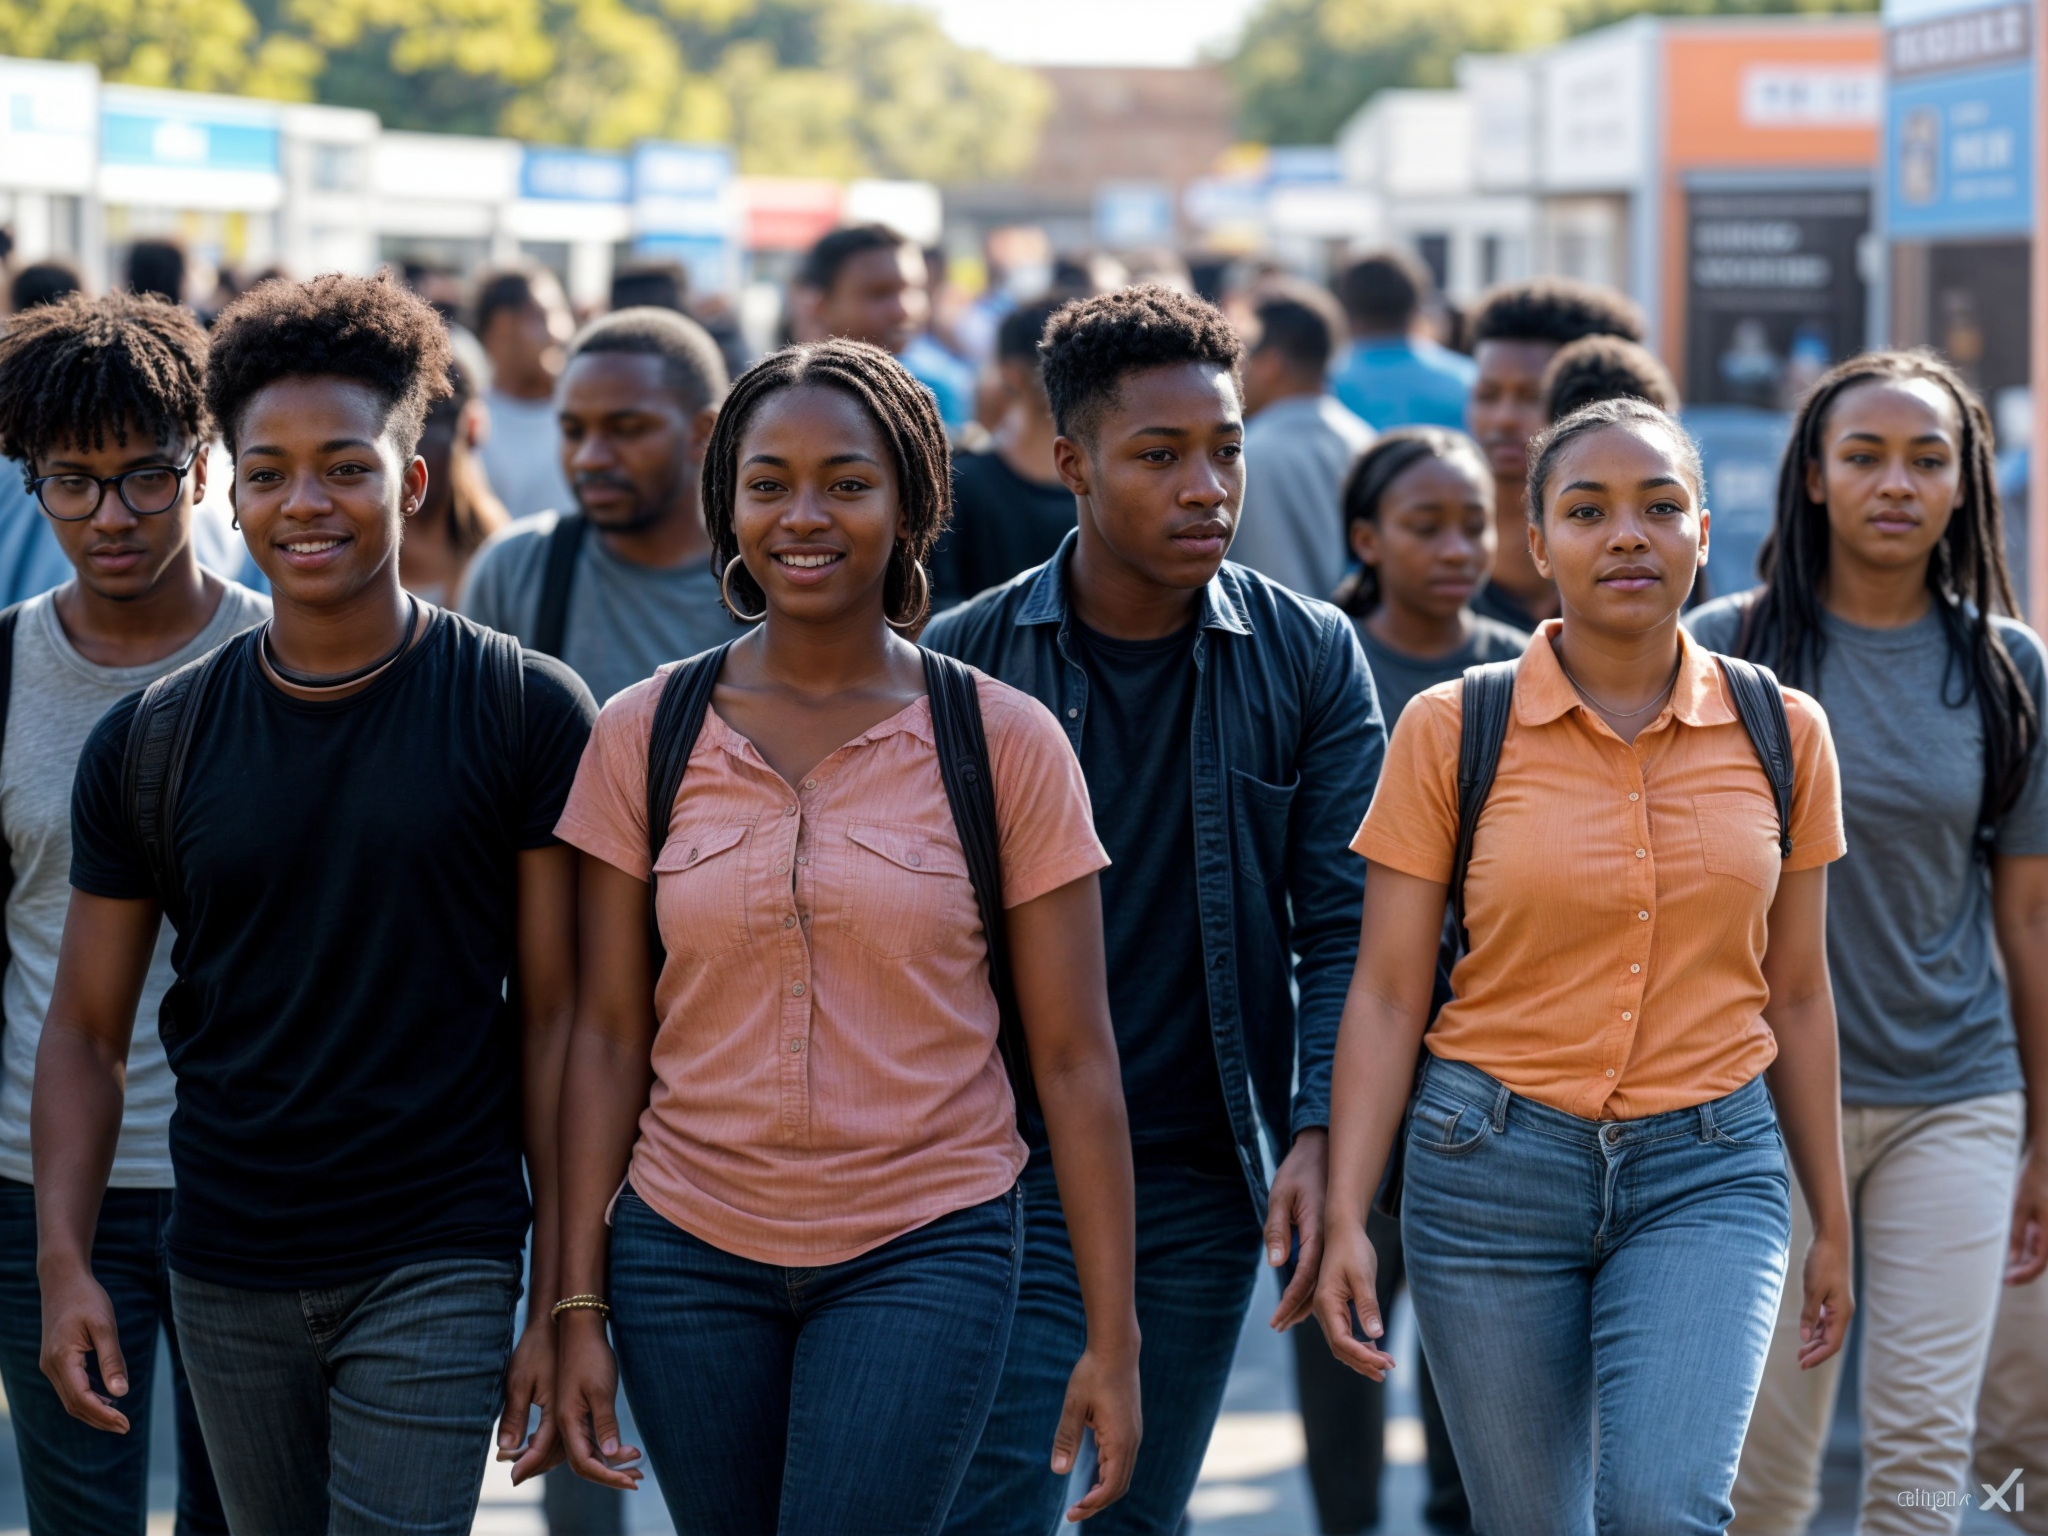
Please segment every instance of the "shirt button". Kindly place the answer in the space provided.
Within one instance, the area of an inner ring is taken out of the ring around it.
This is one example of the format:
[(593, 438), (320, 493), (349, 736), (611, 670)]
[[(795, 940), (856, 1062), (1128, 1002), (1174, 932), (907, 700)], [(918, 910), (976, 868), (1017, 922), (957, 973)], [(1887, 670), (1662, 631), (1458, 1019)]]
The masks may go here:
[(818, 782), (814, 779), (806, 779), (803, 783), (802, 788), (807, 791), (815, 790)]
[(1077, 707), (1069, 707), (1066, 712), (1069, 719), (1078, 718), (1079, 711)]
[(787, 1048), (791, 1054), (801, 1053), (805, 1048), (805, 1042), (800, 1039), (793, 1039), (788, 1042)]
[(907, 855), (907, 862), (912, 868), (921, 867), (921, 856), (914, 852)]
[(1638, 848), (1635, 852), (1635, 857), (1640, 859), (1646, 857), (1646, 849)]
[(787, 859), (778, 861), (775, 867), (775, 872), (780, 873), (787, 872), (789, 865)]
[(689, 851), (687, 857), (689, 861), (695, 861), (699, 855), (699, 850), (693, 846)]
[(1640, 794), (1636, 792), (1631, 792), (1628, 797), (1629, 801), (1633, 803), (1640, 800)]
[(1607, 1078), (1611, 1079), (1615, 1077), (1615, 1071), (1612, 1069), (1608, 1069), (1605, 1074)]
[(798, 866), (805, 866), (809, 863), (808, 856), (799, 855), (795, 861)]
[(1622, 1021), (1631, 1021), (1633, 1016), (1632, 1012), (1628, 1011), (1624, 1011), (1621, 1015)]
[(788, 914), (783, 918), (782, 927), (786, 929), (793, 927), (797, 920), (794, 914)]
[(805, 983), (801, 981), (797, 981), (792, 985), (791, 992), (794, 997), (801, 997), (805, 994), (806, 988)]
[(1641, 970), (1640, 964), (1632, 964), (1630, 968), (1632, 974), (1639, 974)]
[(1647, 921), (1649, 917), (1649, 913), (1645, 910), (1639, 910), (1638, 915), (1639, 920)]
[(795, 816), (798, 812), (798, 808), (795, 804), (785, 805), (784, 816)]

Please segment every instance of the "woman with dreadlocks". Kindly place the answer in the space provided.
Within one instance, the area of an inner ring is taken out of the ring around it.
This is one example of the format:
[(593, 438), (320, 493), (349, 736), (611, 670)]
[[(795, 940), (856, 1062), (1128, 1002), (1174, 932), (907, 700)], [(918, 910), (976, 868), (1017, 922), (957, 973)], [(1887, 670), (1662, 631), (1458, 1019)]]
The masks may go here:
[[(924, 564), (945, 521), (949, 478), (945, 433), (929, 394), (886, 352), (838, 339), (775, 353), (735, 382), (707, 446), (703, 505), (727, 605), (753, 632), (618, 695), (603, 710), (557, 834), (581, 850), (582, 982), (564, 1091), (565, 1264), (557, 1384), (573, 1467), (591, 1480), (632, 1488), (640, 1452), (620, 1444), (613, 1398), (621, 1374), (676, 1528), (715, 1536), (784, 1532), (933, 1532), (942, 1524), (994, 1401), (1018, 1295), (1023, 1225), (1017, 1181), (1027, 1159), (1004, 1055), (996, 959), (935, 735), (972, 709), (931, 691), (960, 678), (909, 641), (930, 601)], [(1138, 1439), (1132, 1166), (1106, 987), (1097, 871), (1106, 865), (1078, 764), (1045, 707), (975, 673), (1017, 1013), (1070, 1224), (1090, 1330), (1049, 1458), (1064, 1473), (1092, 1427), (1099, 1467), (1083, 1516), (1121, 1495)]]
[[(1761, 588), (1702, 607), (1691, 625), (1704, 644), (1764, 662), (1825, 705), (1839, 746), (1848, 852), (1831, 881), (1827, 938), (1839, 1020), (1845, 1160), (1861, 1236), (1864, 1317), (1862, 1531), (1955, 1530), (1958, 1508), (1918, 1508), (1914, 1493), (1968, 1487), (1974, 1413), (2003, 1282), (2024, 1285), (2048, 1266), (2048, 775), (2043, 766), (2044, 653), (2040, 639), (2015, 619), (1986, 412), (1950, 366), (1925, 352), (1857, 356), (1823, 376), (1801, 406), (1780, 478), (1775, 527), (1761, 554)], [(1801, 1531), (1819, 1502), (1817, 1480), (1840, 1364), (1799, 1371), (1795, 1312), (1782, 1313), (1734, 1492), (1738, 1532)]]

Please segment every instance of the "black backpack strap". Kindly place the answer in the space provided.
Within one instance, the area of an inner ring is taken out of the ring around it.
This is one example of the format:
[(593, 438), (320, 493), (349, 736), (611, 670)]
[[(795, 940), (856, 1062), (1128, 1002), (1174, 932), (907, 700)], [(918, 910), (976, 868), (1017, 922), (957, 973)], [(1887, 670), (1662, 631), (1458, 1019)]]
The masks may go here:
[(655, 914), (656, 877), (652, 869), (665, 843), (673, 808), (684, 778), (689, 757), (700, 734), (722, 664), (731, 642), (676, 665), (665, 680), (650, 732), (647, 783), (647, 830), (649, 862), (648, 893), (651, 944), (650, 958), (658, 975), (663, 949)]
[(1008, 951), (994, 779), (975, 678), (967, 665), (931, 650), (922, 653), (941, 776), (983, 922), (988, 955), (989, 979), (998, 1007), (1000, 1052), (1012, 1086), (1020, 1122), (1036, 1111), (1037, 1103)]
[(242, 635), (154, 681), (143, 692), (131, 721), (124, 755), (123, 796), (130, 831), (147, 864), (162, 909), (177, 927), (183, 904), (173, 833), (178, 801), (192, 738), (214, 680), (238, 644), (249, 640)]
[(566, 512), (559, 515), (557, 523), (548, 536), (541, 591), (537, 608), (532, 649), (560, 658), (565, 636), (568, 605), (578, 556), (588, 529), (588, 522), (580, 513)]
[(1473, 849), (1476, 826), (1493, 786), (1511, 712), (1517, 659), (1470, 667), (1463, 675), (1458, 780), (1458, 822), (1449, 890), (1452, 921), (1460, 950), (1468, 946), (1465, 919), (1465, 883)]
[(497, 705), (499, 719), (504, 728), (504, 760), (511, 765), (515, 784), (524, 782), (525, 764), (524, 655), (517, 637), (484, 628), (480, 633), (484, 646), (488, 683)]
[[(0, 610), (0, 750), (3, 752), (11, 700), (12, 668), (15, 634), (22, 603), (17, 603)], [(0, 912), (11, 895), (14, 879), (10, 842), (0, 838)], [(4, 922), (0, 922), (0, 976), (4, 976), (11, 959), (11, 947), (6, 936)], [(4, 1019), (0, 1019), (0, 1027), (4, 1027)]]
[(1717, 654), (1716, 658), (1728, 682), (1734, 705), (1769, 781), (1778, 814), (1780, 859), (1789, 859), (1793, 850), (1791, 829), (1794, 786), (1794, 769), (1789, 725), (1779, 681), (1770, 668), (1736, 657)]

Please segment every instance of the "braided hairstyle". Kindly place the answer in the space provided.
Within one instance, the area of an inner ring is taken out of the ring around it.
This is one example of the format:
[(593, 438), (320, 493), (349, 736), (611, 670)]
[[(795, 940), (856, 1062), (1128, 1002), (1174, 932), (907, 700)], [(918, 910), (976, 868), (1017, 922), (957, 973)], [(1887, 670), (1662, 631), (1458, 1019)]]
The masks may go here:
[[(1398, 429), (1381, 435), (1354, 463), (1344, 482), (1341, 500), (1348, 557), (1350, 528), (1356, 522), (1378, 523), (1383, 500), (1398, 478), (1422, 461), (1465, 459), (1474, 470), (1479, 484), (1492, 488), (1492, 473), (1478, 445), (1464, 433), (1440, 427), (1424, 426)], [(1378, 573), (1373, 566), (1361, 563), (1339, 586), (1332, 600), (1351, 617), (1364, 619), (1381, 603)]]
[(1827, 506), (1808, 495), (1809, 469), (1824, 462), (1823, 436), (1833, 407), (1846, 392), (1864, 384), (1926, 380), (1946, 391), (1956, 408), (1961, 430), (1962, 499), (1928, 561), (1926, 581), (1947, 634), (1949, 660), (1943, 686), (1944, 703), (1957, 708), (1974, 697), (1979, 707), (1985, 742), (1984, 789), (1979, 816), (1979, 851), (1988, 851), (1988, 837), (2025, 788), (2030, 755), (2042, 732), (2039, 713), (2028, 686), (1991, 621), (1993, 613), (2018, 613), (2009, 572), (1991, 425), (1980, 400), (1951, 366), (1929, 350), (1867, 352), (1837, 365), (1820, 378), (1801, 402), (1780, 471), (1774, 526), (1759, 551), (1758, 572), (1763, 585), (1745, 608), (1735, 644), (1736, 654), (1767, 663), (1792, 685), (1813, 690), (1826, 647), (1823, 613), (1831, 544)]
[[(832, 388), (852, 398), (871, 419), (891, 455), (907, 532), (891, 561), (884, 592), (884, 613), (898, 613), (917, 592), (924, 606), (895, 622), (913, 625), (929, 605), (929, 585), (914, 578), (951, 516), (951, 479), (948, 441), (933, 396), (889, 352), (865, 343), (837, 338), (783, 349), (760, 360), (734, 381), (720, 411), (706, 450), (702, 479), (702, 507), (715, 569), (722, 573), (739, 553), (735, 522), (741, 442), (756, 410), (773, 394), (799, 387)], [(741, 605), (758, 611), (766, 598), (743, 565), (734, 571), (730, 586)]]
[(203, 386), (207, 338), (190, 313), (157, 297), (114, 292), (94, 301), (75, 293), (16, 316), (0, 341), (0, 453), (20, 462), (25, 478), (32, 477), (34, 459), (62, 444), (101, 449), (109, 438), (124, 448), (133, 430), (163, 446), (177, 438), (200, 439), (209, 426)]

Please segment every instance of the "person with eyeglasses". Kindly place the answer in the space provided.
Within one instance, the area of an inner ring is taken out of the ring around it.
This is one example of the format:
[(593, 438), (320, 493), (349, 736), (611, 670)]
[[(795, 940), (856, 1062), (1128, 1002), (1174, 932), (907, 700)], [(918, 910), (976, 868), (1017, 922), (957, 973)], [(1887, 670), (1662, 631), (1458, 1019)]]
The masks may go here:
[(191, 537), (194, 506), (204, 493), (209, 427), (201, 393), (206, 337), (189, 313), (158, 299), (113, 293), (95, 302), (76, 295), (20, 316), (0, 343), (0, 451), (23, 464), (25, 488), (70, 564), (71, 579), (0, 613), (0, 657), (11, 661), (11, 680), (0, 681), (0, 819), (7, 851), (5, 1031), (0, 1038), (0, 1370), (23, 1474), (30, 1528), (39, 1534), (140, 1529), (148, 1507), (151, 1382), (159, 1327), (170, 1334), (180, 1471), (179, 1536), (226, 1531), (170, 1316), (164, 1241), (174, 1184), (168, 1143), (174, 1084), (157, 1031), (158, 1007), (172, 979), (170, 927), (158, 935), (136, 1010), (119, 1136), (93, 1242), (92, 1271), (112, 1302), (131, 1381), (119, 1411), (126, 1432), (109, 1435), (69, 1416), (39, 1365), (42, 1338), (29, 1103), (69, 899), (73, 767), (92, 728), (116, 702), (269, 616), (266, 599), (199, 566)]

